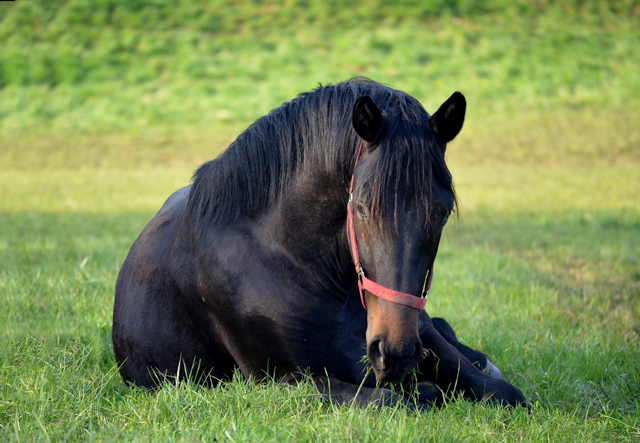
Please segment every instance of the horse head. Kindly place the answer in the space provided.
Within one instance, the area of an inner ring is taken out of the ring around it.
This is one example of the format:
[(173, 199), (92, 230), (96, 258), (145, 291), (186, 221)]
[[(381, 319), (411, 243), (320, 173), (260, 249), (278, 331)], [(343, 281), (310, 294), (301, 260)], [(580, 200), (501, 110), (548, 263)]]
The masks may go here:
[(379, 382), (399, 383), (422, 359), (423, 351), (418, 329), (418, 319), (425, 302), (417, 297), (425, 297), (433, 272), (433, 266), (443, 228), (454, 206), (455, 198), (449, 173), (444, 162), (445, 145), (457, 135), (463, 124), (466, 106), (464, 96), (456, 91), (431, 118), (417, 102), (411, 102), (409, 107), (402, 105), (386, 107), (384, 116), (369, 95), (360, 96), (354, 104), (352, 122), (354, 130), (362, 140), (353, 175), (349, 208), (348, 227), (351, 249), (358, 273), (362, 302), (367, 310), (367, 357)]

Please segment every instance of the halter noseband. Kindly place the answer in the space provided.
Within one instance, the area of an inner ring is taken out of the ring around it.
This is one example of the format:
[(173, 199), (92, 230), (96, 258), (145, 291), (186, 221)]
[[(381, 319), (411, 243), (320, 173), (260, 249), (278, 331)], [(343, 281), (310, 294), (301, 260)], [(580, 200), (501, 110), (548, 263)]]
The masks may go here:
[[(364, 308), (367, 309), (364, 298), (364, 289), (378, 297), (391, 302), (420, 310), (424, 309), (431, 285), (433, 274), (433, 264), (431, 267), (423, 291), (423, 297), (419, 297), (393, 290), (378, 284), (366, 277), (360, 260), (357, 243), (353, 211), (353, 192), (355, 184), (355, 175), (352, 176), (349, 192), (349, 202), (347, 206), (347, 231), (348, 239), (358, 278), (358, 284), (361, 300)], [(354, 166), (354, 170), (357, 165), (362, 152), (363, 141), (361, 141)]]

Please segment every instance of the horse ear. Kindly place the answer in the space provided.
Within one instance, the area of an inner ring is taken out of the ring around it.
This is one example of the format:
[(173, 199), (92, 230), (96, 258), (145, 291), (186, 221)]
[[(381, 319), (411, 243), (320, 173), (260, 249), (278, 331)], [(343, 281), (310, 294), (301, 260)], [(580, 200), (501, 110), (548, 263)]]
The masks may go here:
[(431, 128), (442, 146), (443, 152), (446, 148), (446, 144), (457, 136), (463, 125), (466, 109), (466, 101), (464, 96), (459, 92), (454, 92), (449, 99), (446, 100), (435, 113), (431, 116), (430, 123)]
[(381, 113), (369, 95), (361, 95), (355, 102), (353, 109), (353, 114), (352, 121), (353, 127), (357, 134), (364, 140), (370, 144), (375, 144), (380, 140), (383, 130), (383, 118)]

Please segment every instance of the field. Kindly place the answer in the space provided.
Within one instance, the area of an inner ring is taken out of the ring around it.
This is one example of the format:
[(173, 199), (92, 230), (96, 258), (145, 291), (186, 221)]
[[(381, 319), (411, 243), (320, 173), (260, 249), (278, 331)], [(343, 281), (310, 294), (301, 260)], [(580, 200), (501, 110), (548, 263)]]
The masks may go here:
[[(640, 437), (640, 124), (640, 4), (636, 1), (377, 1), (233, 2), (184, 0), (180, 2), (117, 0), (21, 0), (0, 7), (0, 441), (119, 441), (128, 440), (229, 441), (638, 441)], [(459, 220), (449, 224), (441, 244), (428, 312), (448, 319), (464, 342), (485, 352), (530, 401), (531, 411), (500, 409), (459, 400), (422, 414), (391, 408), (376, 410), (333, 405), (321, 399), (311, 386), (285, 387), (273, 382), (252, 386), (239, 377), (212, 390), (185, 383), (166, 385), (153, 394), (126, 387), (117, 372), (109, 339), (115, 278), (132, 242), (172, 191), (189, 183), (193, 171), (202, 162), (218, 155), (234, 137), (256, 118), (303, 91), (360, 74), (413, 94), (431, 113), (456, 89), (468, 96), (468, 117), (461, 135), (448, 148), (448, 160), (460, 199)]]

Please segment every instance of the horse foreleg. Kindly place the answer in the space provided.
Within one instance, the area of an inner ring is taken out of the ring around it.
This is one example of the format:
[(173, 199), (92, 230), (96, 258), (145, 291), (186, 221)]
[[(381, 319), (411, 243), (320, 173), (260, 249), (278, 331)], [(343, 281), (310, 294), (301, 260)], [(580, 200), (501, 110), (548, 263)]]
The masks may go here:
[(500, 371), (491, 361), (486, 354), (475, 350), (465, 345), (461, 344), (458, 340), (455, 332), (447, 321), (441, 318), (432, 318), (433, 325), (441, 336), (450, 344), (453, 346), (473, 364), (477, 367), (484, 373), (494, 378), (503, 379), (503, 377)]
[(401, 395), (389, 389), (378, 387), (372, 388), (344, 382), (332, 377), (322, 376), (312, 377), (318, 389), (327, 399), (338, 404), (353, 405), (360, 407), (365, 407), (369, 405), (380, 406), (388, 406), (392, 407), (400, 405), (411, 410), (427, 410), (431, 403), (423, 400), (429, 400), (419, 395), (417, 403), (411, 402)]
[(466, 398), (473, 401), (478, 400), (486, 400), (503, 405), (509, 405), (513, 406), (525, 403), (525, 398), (519, 390), (510, 384), (500, 379), (492, 377), (484, 373), (477, 367), (452, 344), (447, 341), (436, 328), (430, 318), (426, 314), (424, 320), (420, 323), (420, 336), (424, 351), (424, 358), (418, 366), (418, 381), (425, 381), (437, 384), (445, 393), (461, 393)]

